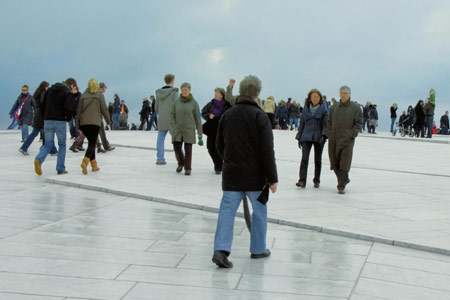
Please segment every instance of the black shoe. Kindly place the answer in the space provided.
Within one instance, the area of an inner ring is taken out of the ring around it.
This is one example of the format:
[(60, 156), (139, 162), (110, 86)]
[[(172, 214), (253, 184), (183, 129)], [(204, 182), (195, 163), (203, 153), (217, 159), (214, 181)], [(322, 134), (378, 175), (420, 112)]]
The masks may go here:
[(218, 267), (223, 268), (232, 268), (233, 266), (232, 262), (229, 261), (227, 256), (228, 256), (226, 252), (224, 251), (214, 251), (212, 262), (214, 262)]
[(75, 153), (76, 153), (80, 152), (74, 147), (71, 147), (68, 149)]
[(268, 249), (266, 249), (263, 253), (259, 254), (251, 254), (250, 258), (251, 257), (253, 259), (257, 259), (266, 258), (270, 256), (271, 254), (270, 250)]
[(221, 170), (215, 170), (215, 174), (219, 175), (223, 172)]
[(301, 188), (305, 188), (306, 184), (304, 181), (299, 180), (296, 184), (296, 186)]
[(168, 163), (164, 162), (156, 162), (156, 165), (165, 165)]
[(339, 188), (338, 186), (338, 194), (345, 194), (345, 188)]
[(319, 188), (320, 187), (320, 183), (316, 182), (314, 184), (314, 188)]
[(179, 173), (182, 171), (183, 168), (184, 167), (179, 165), (176, 169), (176, 172)]
[(82, 147), (77, 147), (77, 150), (80, 151), (84, 151), (86, 150)]
[(186, 176), (190, 176), (191, 174), (191, 170), (185, 170), (185, 174)]

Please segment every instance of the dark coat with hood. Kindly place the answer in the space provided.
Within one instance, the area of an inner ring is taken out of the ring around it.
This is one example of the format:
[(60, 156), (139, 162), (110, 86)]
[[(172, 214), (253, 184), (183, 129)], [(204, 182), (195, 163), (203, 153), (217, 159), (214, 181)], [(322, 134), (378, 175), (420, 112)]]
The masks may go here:
[(322, 101), (317, 109), (314, 114), (311, 111), (311, 104), (306, 104), (304, 108), (298, 132), (295, 138), (300, 142), (319, 142), (322, 136), (326, 137), (327, 124), (328, 116), (328, 108), (326, 102)]
[(170, 119), (171, 117), (171, 113), (173, 105), (178, 98), (178, 89), (170, 86), (164, 86), (163, 88), (159, 89), (155, 92), (155, 97), (156, 101), (155, 108), (158, 118), (158, 130), (172, 130)]
[(272, 126), (271, 122), (265, 113), (255, 101), (247, 97), (239, 96), (234, 106), (224, 113), (220, 120), (217, 134), (216, 145), (217, 151), (224, 161), (223, 167), (222, 186), (223, 190), (228, 191), (262, 191), (265, 185), (279, 182), (278, 181), (277, 169), (275, 159)]
[(76, 115), (77, 109), (77, 105), (76, 98), (78, 94), (73, 94), (66, 85), (60, 83), (56, 83), (49, 88), (41, 102), (41, 113), (44, 120), (65, 121), (69, 121), (72, 117)]
[(28, 93), (25, 95), (21, 93), (15, 102), (10, 111), (10, 116), (14, 117), (16, 110), (22, 106), (21, 112), (18, 121), (19, 126), (26, 125), (32, 125), (35, 104), (32, 95)]
[(331, 170), (336, 170), (338, 169), (346, 171), (350, 171), (353, 149), (355, 140), (362, 128), (362, 113), (359, 105), (356, 103), (349, 100), (345, 104), (341, 102), (334, 104), (331, 108), (328, 119), (327, 126), (327, 136), (329, 140), (329, 152), (330, 166)]

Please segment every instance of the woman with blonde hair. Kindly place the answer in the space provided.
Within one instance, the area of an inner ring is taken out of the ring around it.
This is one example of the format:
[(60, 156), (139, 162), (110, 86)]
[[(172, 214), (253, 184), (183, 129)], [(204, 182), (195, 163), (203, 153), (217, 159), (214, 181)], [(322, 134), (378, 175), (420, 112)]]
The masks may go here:
[(275, 124), (275, 118), (276, 106), (275, 101), (273, 96), (269, 96), (265, 102), (264, 100), (264, 103), (262, 107), (264, 111), (269, 118), (271, 122), (272, 126), (272, 130), (274, 128)]
[(83, 174), (87, 174), (87, 167), (91, 162), (92, 171), (98, 171), (99, 169), (95, 157), (95, 148), (97, 139), (102, 121), (102, 115), (108, 125), (111, 124), (108, 108), (106, 106), (104, 95), (99, 90), (99, 82), (93, 78), (88, 81), (88, 88), (81, 97), (79, 101), (76, 118), (76, 125), (78, 130), (81, 130), (88, 140), (88, 146), (86, 150), (85, 155), (81, 164), (82, 172)]

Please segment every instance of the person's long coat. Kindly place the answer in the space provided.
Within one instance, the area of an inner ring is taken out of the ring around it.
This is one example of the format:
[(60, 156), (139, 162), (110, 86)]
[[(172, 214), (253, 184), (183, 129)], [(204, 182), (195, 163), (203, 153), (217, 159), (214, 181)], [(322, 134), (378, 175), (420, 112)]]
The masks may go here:
[(171, 127), (173, 131), (172, 142), (182, 142), (190, 144), (196, 144), (195, 130), (197, 130), (198, 135), (203, 135), (202, 125), (199, 106), (195, 99), (190, 94), (189, 99), (180, 96), (174, 103), (170, 115), (170, 119)]
[(20, 116), (18, 120), (18, 122), (19, 126), (26, 125), (32, 125), (33, 118), (34, 112), (35, 102), (31, 94), (27, 94), (27, 95), (20, 94), (16, 101), (15, 102), (10, 112), (10, 115), (13, 115), (13, 119), (16, 111), (22, 104), (26, 98), (26, 102), (23, 105)]
[(358, 104), (349, 100), (347, 103), (337, 103), (331, 107), (327, 124), (327, 136), (329, 140), (329, 152), (330, 166), (331, 170), (341, 169), (339, 170), (349, 171), (351, 166), (352, 156), (355, 139), (361, 130), (362, 128), (362, 115), (361, 110)]

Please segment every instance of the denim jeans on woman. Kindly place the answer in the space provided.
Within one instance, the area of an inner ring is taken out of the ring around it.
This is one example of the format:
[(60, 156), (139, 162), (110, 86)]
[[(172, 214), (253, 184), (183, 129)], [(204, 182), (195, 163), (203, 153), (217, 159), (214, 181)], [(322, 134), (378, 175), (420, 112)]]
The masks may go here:
[[(27, 152), (29, 147), (40, 132), (42, 130), (34, 127), (31, 133), (27, 138), (23, 144), (20, 149), (21, 149), (26, 152)], [(52, 148), (50, 152), (50, 154), (55, 154), (58, 152), (56, 148), (54, 143), (53, 142)], [(44, 136), (43, 145), (45, 144), (45, 138)]]
[(66, 142), (66, 122), (64, 121), (44, 120), (44, 133), (45, 141), (44, 145), (40, 149), (40, 151), (36, 158), (40, 162), (41, 166), (45, 160), (47, 156), (51, 151), (54, 144), (55, 134), (58, 140), (58, 152), (56, 168), (57, 173), (60, 174), (65, 171)]
[(432, 115), (430, 116), (426, 116), (426, 120), (427, 124), (426, 122), (427, 130), (427, 136), (428, 138), (432, 138), (433, 121), (433, 117)]
[(230, 191), (223, 191), (223, 197), (221, 201), (218, 217), (217, 227), (215, 236), (214, 251), (225, 251), (231, 253), (231, 249), (233, 238), (235, 215), (244, 196), (247, 195), (252, 204), (253, 211), (252, 216), (252, 223), (250, 235), (251, 236), (250, 245), (250, 252), (253, 254), (262, 254), (266, 249), (267, 217), (267, 206), (260, 203), (257, 199), (261, 193), (261, 191), (242, 192)]
[(396, 117), (394, 118), (393, 116), (391, 119), (391, 124), (390, 131), (391, 133), (394, 132), (394, 127), (396, 119)]

